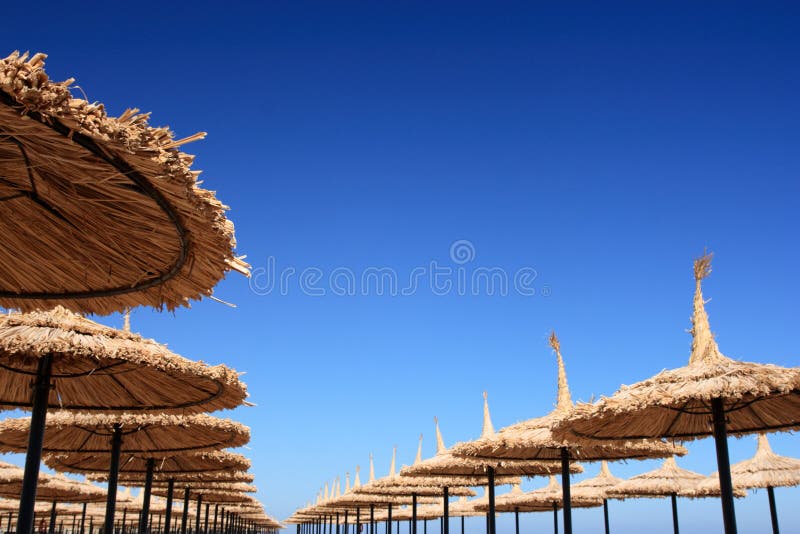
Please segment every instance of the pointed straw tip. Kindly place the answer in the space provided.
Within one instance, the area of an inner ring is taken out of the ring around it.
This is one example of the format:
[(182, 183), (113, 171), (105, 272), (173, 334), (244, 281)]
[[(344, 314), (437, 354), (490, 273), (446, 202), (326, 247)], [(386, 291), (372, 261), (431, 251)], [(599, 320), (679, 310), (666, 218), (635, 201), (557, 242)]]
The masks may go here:
[(556, 352), (560, 352), (560, 342), (554, 330), (553, 330), (550, 335), (549, 340), (550, 345)]
[(699, 281), (707, 277), (711, 272), (711, 264), (713, 256), (713, 252), (705, 252), (704, 255), (699, 258), (695, 259), (694, 264), (694, 274), (695, 280)]

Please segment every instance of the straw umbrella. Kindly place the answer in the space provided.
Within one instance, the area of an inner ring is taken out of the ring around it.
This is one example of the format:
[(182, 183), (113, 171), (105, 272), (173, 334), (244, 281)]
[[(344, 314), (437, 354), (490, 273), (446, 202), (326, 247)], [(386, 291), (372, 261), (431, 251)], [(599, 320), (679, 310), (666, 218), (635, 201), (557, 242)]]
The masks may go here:
[[(82, 467), (76, 471), (83, 473), (91, 467), (99, 471), (107, 470), (109, 474), (106, 520), (106, 531), (111, 532), (114, 522), (117, 477), (121, 458), (124, 462), (132, 456), (143, 458), (147, 461), (147, 472), (145, 486), (145, 502), (148, 501), (156, 460), (162, 458), (193, 451), (199, 452), (243, 445), (249, 440), (249, 429), (232, 421), (199, 414), (187, 416), (144, 414), (118, 414), (114, 415), (56, 412), (47, 420), (47, 433), (44, 438), (43, 449), (46, 453), (45, 462), (52, 467), (69, 471), (71, 463), (80, 462)], [(30, 430), (31, 418), (7, 419), (0, 423), (0, 452), (17, 452), (24, 450), (26, 438)]]
[[(786, 487), (800, 485), (800, 460), (778, 455), (773, 452), (765, 434), (759, 434), (756, 454), (751, 458), (731, 466), (731, 474), (734, 490), (741, 490), (753, 488), (767, 488), (773, 534), (779, 533), (778, 517), (774, 493), (774, 487)], [(717, 472), (698, 484), (696, 488), (697, 493), (702, 496), (719, 493), (719, 477)]]
[[(568, 417), (574, 408), (568, 386), (566, 373), (558, 339), (553, 331), (549, 341), (556, 355), (558, 371), (557, 403), (555, 409), (545, 416), (521, 422), (505, 428), (496, 433), (471, 442), (464, 443), (453, 448), (453, 455), (461, 456), (510, 460), (560, 460), (564, 507), (564, 534), (572, 534), (569, 466), (572, 460), (598, 461), (603, 460), (656, 458), (686, 453), (685, 449), (661, 441), (651, 440), (620, 441), (613, 443), (571, 439), (553, 435), (551, 427), (563, 418)], [(495, 534), (492, 522), (492, 529), (489, 534)]]
[(607, 494), (609, 490), (624, 480), (613, 476), (608, 467), (608, 462), (604, 460), (601, 463), (600, 473), (596, 476), (572, 485), (571, 495), (585, 497), (601, 498), (603, 503), (604, 521), (605, 534), (610, 534), (608, 505), (607, 500)]
[(665, 371), (647, 380), (623, 387), (611, 397), (604, 397), (595, 404), (580, 405), (569, 419), (563, 420), (556, 430), (559, 435), (596, 440), (610, 440), (663, 437), (687, 440), (714, 435), (722, 498), (723, 517), (726, 534), (736, 533), (736, 525), (727, 441), (727, 434), (741, 435), (749, 433), (792, 429), (800, 427), (800, 370), (783, 368), (775, 365), (735, 361), (721, 354), (711, 331), (701, 288), (701, 281), (711, 273), (711, 257), (709, 253), (694, 262), (695, 290), (692, 321), (692, 349), (688, 366)]
[[(0, 407), (23, 407), (32, 409), (32, 423), (26, 441), (25, 483), (21, 497), (17, 531), (26, 532), (32, 528), (32, 507), (34, 502), (48, 405), (52, 403), (67, 409), (103, 411), (147, 411), (191, 413), (234, 407), (244, 402), (246, 390), (236, 373), (223, 366), (210, 367), (175, 355), (163, 346), (132, 333), (106, 327), (60, 307), (50, 311), (39, 311), (25, 314), (13, 313), (0, 317)], [(34, 395), (31, 399), (27, 380), (21, 380), (20, 376), (36, 376)]]
[[(549, 484), (545, 487), (529, 492), (524, 492), (517, 486), (510, 492), (497, 498), (495, 505), (497, 511), (506, 512), (514, 512), (516, 516), (515, 521), (517, 533), (519, 532), (518, 512), (553, 511), (555, 534), (558, 534), (558, 509), (563, 507), (565, 502), (564, 493), (557, 481), (555, 476), (550, 476)], [(571, 496), (571, 503), (573, 507), (580, 507), (584, 508), (601, 506), (602, 502), (600, 498), (576, 494)], [(488, 503), (479, 503), (474, 507), (479, 511), (488, 511)]]
[[(437, 419), (434, 418), (437, 440), (437, 451), (435, 456), (401, 470), (401, 476), (450, 479), (450, 484), (479, 485), (488, 484), (488, 499), (491, 510), (494, 499), (494, 489), (496, 485), (519, 483), (518, 476), (533, 476), (548, 475), (558, 471), (561, 467), (559, 463), (552, 461), (504, 460), (456, 456), (452, 451), (462, 444), (457, 444), (448, 451), (444, 445)], [(483, 392), (483, 424), (481, 438), (488, 438), (495, 434), (488, 405), (488, 394)], [(444, 504), (444, 534), (449, 533), (449, 502), (447, 488), (445, 483)], [(570, 463), (569, 469), (574, 473), (582, 472), (582, 467), (575, 463)], [(489, 532), (493, 532), (494, 526), (493, 515), (491, 511), (487, 525)], [(473, 481), (476, 478), (483, 479)]]
[(671, 499), (672, 509), (673, 527), (675, 534), (679, 533), (677, 502), (677, 497), (697, 497), (696, 486), (707, 477), (706, 476), (678, 467), (674, 457), (670, 457), (664, 461), (660, 468), (630, 478), (621, 482), (606, 492), (607, 496), (611, 498), (622, 499), (630, 497), (639, 497), (660, 498), (667, 497)]

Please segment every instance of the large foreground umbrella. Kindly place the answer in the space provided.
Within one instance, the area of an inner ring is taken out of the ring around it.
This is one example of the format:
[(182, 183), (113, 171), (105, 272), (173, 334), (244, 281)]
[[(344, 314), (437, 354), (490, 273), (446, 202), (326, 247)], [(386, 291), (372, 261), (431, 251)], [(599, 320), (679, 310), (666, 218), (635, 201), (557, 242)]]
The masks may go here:
[(735, 534), (736, 526), (727, 439), (729, 433), (740, 435), (749, 433), (800, 428), (800, 371), (767, 364), (751, 363), (732, 360), (721, 353), (711, 331), (701, 289), (701, 282), (711, 271), (711, 254), (694, 261), (695, 287), (691, 355), (687, 366), (662, 372), (647, 380), (623, 387), (611, 397), (604, 397), (595, 404), (580, 405), (570, 418), (561, 421), (556, 431), (562, 437), (576, 436), (593, 440), (610, 440), (666, 437), (687, 440), (714, 435), (722, 498), (723, 517), (726, 534)]
[[(800, 460), (778, 455), (773, 452), (765, 434), (760, 434), (758, 438), (758, 446), (755, 455), (749, 459), (731, 466), (731, 474), (734, 490), (741, 490), (753, 488), (767, 488), (773, 534), (777, 534), (779, 530), (777, 512), (774, 493), (774, 487), (780, 487), (795, 486), (800, 484)], [(719, 494), (719, 477), (716, 473), (698, 484), (696, 490), (699, 495)]]
[[(574, 460), (596, 461), (605, 460), (658, 458), (675, 454), (685, 454), (686, 450), (661, 441), (651, 440), (620, 441), (613, 443), (572, 439), (553, 435), (551, 427), (559, 421), (569, 416), (574, 408), (568, 386), (567, 378), (558, 338), (552, 333), (549, 341), (556, 354), (558, 373), (557, 406), (548, 415), (509, 426), (492, 435), (454, 447), (453, 454), (471, 457), (522, 460), (560, 460), (563, 496), (564, 533), (572, 534), (570, 487), (570, 462)], [(495, 534), (492, 521), (492, 529), (489, 534)]]
[(51, 82), (44, 71), (44, 56), (14, 53), (0, 61), (0, 227), (5, 240), (0, 251), (0, 307), (30, 310), (63, 304), (79, 312), (107, 314), (143, 304), (171, 310), (208, 294), (230, 268), (248, 274), (248, 266), (234, 255), (234, 227), (224, 214), (226, 208), (208, 191), (198, 187), (198, 172), (190, 170), (193, 157), (179, 151), (181, 145), (205, 137), (202, 133), (177, 141), (168, 129), (148, 127), (148, 115), (129, 109), (118, 118), (108, 117), (103, 106), (72, 97), (69, 88), (73, 81)]
[[(23, 407), (32, 409), (31, 429), (26, 435), (25, 482), (20, 501), (17, 531), (26, 532), (32, 528), (32, 509), (36, 496), (36, 489), (48, 404), (57, 405), (67, 409), (114, 412), (119, 411), (147, 411), (191, 413), (234, 407), (242, 403), (247, 391), (235, 372), (223, 366), (210, 367), (175, 355), (162, 345), (132, 333), (106, 327), (60, 307), (50, 311), (39, 311), (25, 314), (13, 313), (0, 317), (0, 408)], [(28, 379), (35, 376), (34, 394), (31, 398)]]
[[(70, 464), (79, 462), (82, 467), (76, 471), (82, 473), (91, 468), (109, 473), (108, 496), (106, 514), (106, 532), (113, 528), (118, 471), (120, 462), (132, 457), (146, 458), (148, 467), (145, 486), (145, 502), (148, 502), (153, 473), (157, 459), (192, 451), (197, 452), (244, 445), (249, 439), (249, 429), (239, 423), (202, 414), (186, 416), (146, 414), (121, 414), (113, 415), (54, 412), (46, 422), (47, 432), (44, 438), (45, 462), (52, 467), (70, 471)], [(0, 452), (18, 452), (24, 449), (32, 420), (28, 418), (0, 421)]]

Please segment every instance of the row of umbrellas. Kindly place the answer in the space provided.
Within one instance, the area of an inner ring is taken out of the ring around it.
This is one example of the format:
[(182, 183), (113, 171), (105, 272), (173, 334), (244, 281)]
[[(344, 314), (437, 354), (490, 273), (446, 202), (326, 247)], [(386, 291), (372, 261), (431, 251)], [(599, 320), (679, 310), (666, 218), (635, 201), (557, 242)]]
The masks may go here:
[[(118, 117), (109, 116), (102, 105), (73, 97), (69, 89), (75, 80), (52, 82), (44, 70), (44, 54), (13, 53), (0, 61), (0, 229), (5, 237), (0, 252), (0, 307), (19, 310), (0, 317), (0, 408), (31, 410), (31, 417), (0, 422), (0, 450), (27, 454), (19, 482), (16, 532), (28, 534), (33, 530), (37, 498), (47, 497), (52, 484), (39, 472), (42, 459), (53, 469), (101, 478), (107, 482), (104, 532), (113, 533), (118, 482), (143, 485), (140, 532), (146, 532), (152, 493), (166, 493), (165, 531), (169, 531), (170, 511), (175, 483), (184, 487), (183, 527), (191, 495), (201, 502), (236, 502), (235, 527), (281, 528), (238, 484), (252, 481), (245, 458), (218, 450), (247, 443), (249, 428), (205, 413), (245, 404), (246, 388), (235, 372), (224, 366), (210, 366), (178, 356), (162, 345), (125, 330), (112, 329), (84, 318), (82, 313), (109, 314), (142, 305), (171, 310), (188, 305), (191, 300), (211, 296), (214, 285), (231, 269), (249, 276), (249, 266), (236, 254), (233, 224), (225, 216), (226, 206), (198, 184), (199, 172), (191, 168), (193, 157), (180, 151), (183, 145), (205, 137), (203, 133), (176, 140), (170, 129), (150, 127), (148, 115), (131, 108)], [(61, 495), (61, 499), (80, 502), (79, 495)]]
[[(678, 470), (671, 457), (686, 454), (686, 449), (674, 443), (712, 435), (715, 441), (718, 463), (717, 486), (708, 481), (707, 494), (720, 493), (726, 534), (736, 533), (733, 498), (735, 494), (727, 448), (727, 436), (795, 429), (800, 425), (800, 369), (732, 360), (720, 353), (710, 328), (700, 283), (711, 271), (711, 254), (696, 259), (694, 266), (695, 288), (692, 322), (692, 348), (689, 365), (678, 369), (665, 371), (650, 379), (622, 388), (610, 397), (603, 397), (596, 403), (572, 403), (558, 339), (554, 334), (549, 338), (558, 362), (558, 393), (556, 408), (545, 416), (524, 421), (494, 432), (485, 402), (484, 432), (477, 440), (457, 444), (450, 449), (438, 446), (435, 458), (417, 462), (386, 478), (352, 490), (355, 495), (378, 493), (378, 487), (395, 485), (394, 500), (385, 506), (391, 517), (391, 506), (411, 501), (413, 517), (422, 487), (437, 488), (443, 500), (443, 532), (448, 533), (449, 497), (454, 487), (475, 485), (458, 477), (479, 475), (487, 488), (487, 534), (495, 534), (495, 515), (497, 503), (493, 490), (500, 476), (527, 476), (560, 474), (564, 533), (572, 533), (571, 507), (579, 502), (573, 494), (569, 474), (578, 470), (577, 461), (587, 462), (655, 458), (668, 458), (663, 470)], [(320, 514), (350, 504), (346, 493), (344, 498), (325, 500), (300, 510), (289, 519), (293, 522), (319, 519)], [(773, 511), (773, 526), (777, 533), (777, 520)], [(369, 501), (362, 498), (360, 504), (365, 507)]]

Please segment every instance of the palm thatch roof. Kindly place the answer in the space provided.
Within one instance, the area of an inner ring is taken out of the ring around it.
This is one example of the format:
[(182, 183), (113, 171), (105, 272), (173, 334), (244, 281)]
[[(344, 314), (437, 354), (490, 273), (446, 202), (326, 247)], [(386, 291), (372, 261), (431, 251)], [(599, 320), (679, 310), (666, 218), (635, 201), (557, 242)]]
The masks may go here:
[[(121, 463), (126, 463), (131, 456), (158, 459), (192, 451), (197, 452), (244, 445), (249, 439), (249, 428), (233, 421), (200, 414), (185, 416), (145, 414), (119, 414), (115, 416), (58, 411), (48, 415), (44, 440), (44, 460), (49, 466), (70, 472), (84, 473), (92, 469), (101, 472), (108, 470), (111, 447), (110, 441), (116, 424), (120, 426), (123, 433)], [(30, 425), (30, 418), (0, 420), (0, 452), (21, 452), (26, 450)]]
[[(243, 484), (232, 484), (230, 489), (213, 488), (189, 486), (189, 498), (194, 501), (200, 496), (203, 503), (219, 504), (228, 503), (249, 503), (253, 502), (254, 498), (246, 494), (257, 491), (256, 487)], [(167, 489), (162, 486), (157, 486), (152, 489), (153, 495), (166, 497), (167, 493)]]
[[(772, 450), (765, 434), (759, 434), (756, 454), (751, 458), (731, 466), (731, 475), (734, 488), (740, 490), (753, 488), (786, 487), (800, 485), (800, 460), (775, 454)], [(718, 473), (715, 473), (699, 483), (696, 488), (697, 494), (701, 496), (719, 495), (719, 480)]]
[[(195, 453), (190, 452), (161, 457), (155, 465), (153, 476), (154, 483), (165, 482), (169, 480), (182, 481), (252, 482), (254, 475), (243, 472), (251, 466), (250, 460), (241, 454), (218, 450)], [(137, 485), (144, 482), (147, 469), (147, 459), (138, 455), (130, 455), (120, 464), (119, 483)], [(71, 471), (86, 474), (91, 480), (107, 481), (108, 471), (98, 473), (93, 462), (89, 459), (72, 458), (70, 466), (63, 465), (63, 457), (58, 456), (50, 459), (53, 469), (62, 470), (68, 467)]]
[[(475, 442), (458, 443), (450, 449), (446, 449), (442, 438), (437, 419), (435, 418), (437, 449), (435, 456), (408, 467), (404, 467), (400, 472), (403, 477), (438, 477), (451, 479), (451, 484), (460, 483), (464, 485), (482, 485), (486, 483), (486, 474), (490, 467), (495, 469), (495, 481), (496, 485), (519, 483), (518, 476), (540, 476), (560, 472), (560, 462), (549, 460), (512, 460), (492, 458), (480, 458), (458, 455), (454, 452)], [(497, 435), (491, 422), (488, 400), (488, 395), (484, 391), (483, 416), (483, 427), (481, 437), (477, 441), (493, 439)], [(571, 473), (579, 473), (584, 470), (579, 464), (572, 462), (570, 466)]]
[(457, 445), (452, 450), (452, 454), (456, 456), (521, 460), (547, 460), (554, 461), (561, 458), (562, 449), (568, 449), (571, 458), (589, 461), (604, 460), (658, 458), (687, 452), (681, 447), (655, 440), (618, 441), (613, 444), (572, 439), (567, 436), (555, 436), (550, 428), (571, 415), (574, 408), (568, 386), (564, 363), (560, 350), (560, 343), (556, 335), (552, 332), (550, 343), (556, 355), (558, 371), (557, 388), (557, 403), (554, 410), (545, 416), (521, 422), (482, 437), (477, 440)]
[(613, 476), (608, 468), (608, 464), (605, 460), (601, 462), (600, 473), (596, 476), (571, 485), (571, 496), (606, 499), (608, 491), (623, 481), (623, 479)]
[(800, 429), (800, 369), (737, 361), (722, 355), (711, 331), (700, 282), (711, 273), (711, 254), (696, 259), (694, 266), (695, 286), (692, 322), (692, 347), (688, 366), (663, 371), (651, 378), (620, 389), (610, 397), (602, 397), (597, 403), (579, 405), (569, 418), (560, 421), (556, 431), (560, 437), (577, 436), (589, 439), (611, 440), (664, 437), (688, 440), (711, 435), (712, 431), (709, 421), (712, 399), (722, 399), (727, 419), (727, 433), (737, 435), (765, 431)]
[(44, 54), (27, 55), (15, 52), (0, 61), (0, 222), (5, 241), (0, 258), (0, 306), (28, 311), (62, 304), (75, 311), (106, 314), (142, 304), (171, 310), (212, 293), (212, 289), (229, 269), (249, 275), (249, 266), (235, 255), (234, 225), (224, 216), (227, 208), (197, 182), (199, 172), (191, 169), (193, 157), (180, 151), (182, 145), (205, 137), (204, 132), (178, 140), (169, 129), (148, 126), (149, 115), (130, 108), (117, 118), (108, 116), (103, 106), (73, 97), (69, 89), (74, 80), (53, 83), (44, 71)]
[(488, 495), (487, 488), (484, 486), (482, 495), (473, 499), (467, 499), (466, 497), (462, 497), (455, 501), (456, 502), (449, 503), (448, 510), (449, 517), (468, 517), (484, 515), (484, 512), (478, 511), (477, 507), (483, 504), (488, 504)]
[[(516, 511), (523, 512), (549, 511), (563, 507), (563, 495), (562, 488), (558, 483), (555, 476), (550, 476), (549, 484), (545, 487), (529, 492), (524, 492), (517, 486), (508, 493), (496, 497), (495, 508), (496, 512), (512, 512)], [(571, 495), (570, 503), (573, 508), (588, 508), (602, 505), (602, 498), (585, 496), (580, 494)], [(488, 512), (488, 503), (482, 503), (476, 505), (476, 511)]]
[(247, 392), (237, 373), (223, 365), (211, 366), (184, 358), (173, 353), (163, 345), (134, 333), (102, 325), (59, 306), (52, 310), (0, 315), (0, 368), (6, 372), (0, 373), (0, 407), (30, 407), (31, 397), (27, 381), (22, 376), (36, 375), (38, 361), (45, 355), (52, 356), (52, 375), (56, 385), (50, 392), (50, 405), (68, 409), (104, 412), (135, 411), (175, 412), (185, 414), (237, 407), (244, 402)]
[(688, 497), (696, 496), (695, 490), (698, 483), (704, 480), (706, 476), (679, 467), (674, 458), (670, 457), (663, 462), (662, 466), (655, 470), (640, 474), (623, 481), (607, 491), (608, 497), (618, 499), (645, 497), (659, 498), (674, 495)]
[[(106, 497), (105, 491), (91, 484), (68, 479), (62, 475), (51, 475), (40, 472), (37, 489), (37, 499), (41, 501), (76, 502), (97, 502), (104, 501)], [(0, 497), (12, 499), (18, 499), (21, 492), (24, 475), (24, 469), (14, 466), (0, 468)]]

